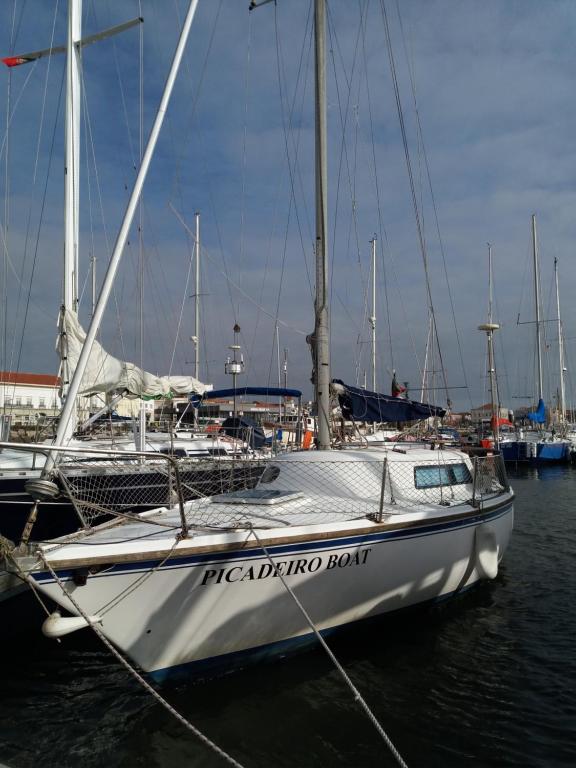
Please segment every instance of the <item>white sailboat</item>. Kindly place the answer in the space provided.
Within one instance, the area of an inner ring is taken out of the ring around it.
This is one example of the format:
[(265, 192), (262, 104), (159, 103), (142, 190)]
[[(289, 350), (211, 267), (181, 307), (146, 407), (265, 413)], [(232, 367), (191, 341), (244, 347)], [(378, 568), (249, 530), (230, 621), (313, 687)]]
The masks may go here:
[(498, 456), (472, 461), (460, 451), (412, 449), (330, 450), (330, 384), (326, 236), (327, 229), (325, 141), (325, 0), (315, 0), (317, 248), (316, 322), (313, 336), (316, 398), (318, 405), (318, 450), (283, 455), (270, 461), (256, 488), (199, 499), (174, 508), (163, 508), (129, 520), (120, 520), (41, 545), (27, 558), (13, 558), (11, 565), (38, 591), (52, 599), (73, 617), (53, 615), (45, 627), (47, 634), (60, 635), (91, 624), (144, 670), (159, 680), (183, 669), (197, 673), (234, 667), (251, 659), (281, 654), (314, 640), (317, 629), (325, 634), (352, 623), (458, 593), (483, 579), (495, 578), (512, 530), (514, 498)]
[[(35, 523), (34, 538), (51, 538), (75, 529), (86, 521), (78, 517), (70, 500), (66, 498), (66, 484), (46, 482), (57, 459), (63, 466), (58, 477), (67, 472), (77, 473), (79, 456), (72, 449), (85, 447), (88, 443), (73, 436), (77, 426), (77, 397), (98, 394), (113, 398), (112, 402), (122, 397), (151, 399), (204, 393), (213, 387), (199, 382), (198, 345), (196, 341), (195, 376), (156, 376), (110, 355), (95, 339), (113, 280), (113, 270), (109, 272), (98, 303), (93, 308), (94, 321), (89, 331), (90, 343), (78, 317), (78, 279), (81, 97), (80, 56), (84, 46), (126, 30), (143, 21), (138, 18), (97, 34), (82, 38), (82, 0), (68, 0), (67, 45), (10, 57), (3, 60), (8, 67), (16, 67), (53, 54), (67, 53), (64, 190), (64, 250), (63, 291), (57, 347), (60, 361), (61, 392), (64, 406), (54, 444), (68, 446), (72, 452), (52, 455), (45, 449), (54, 443), (49, 440), (34, 453), (22, 451), (15, 445), (0, 452), (0, 533), (11, 540), (20, 541), (32, 502), (40, 505), (41, 522), (38, 521), (38, 505), (34, 511)], [(185, 458), (195, 459), (216, 457), (233, 458), (251, 453), (244, 441), (215, 435), (195, 434), (185, 436), (145, 434), (144, 428), (131, 438), (121, 437), (91, 439), (88, 445), (96, 451), (110, 449), (118, 453), (112, 472), (118, 493), (117, 503), (126, 507), (128, 496), (135, 502), (133, 488), (141, 483), (147, 488), (151, 481), (151, 472), (140, 472), (145, 459), (138, 462), (123, 459), (121, 455), (132, 451), (169, 452)], [(117, 265), (126, 241), (159, 128), (159, 123), (154, 126), (148, 153), (144, 158), (112, 260)], [(199, 227), (197, 221), (196, 268), (198, 280), (199, 258)], [(194, 479), (195, 466), (182, 467), (190, 481)], [(101, 464), (94, 476), (108, 486)], [(196, 301), (195, 333), (198, 338), (198, 301)], [(74, 373), (81, 363), (82, 375), (74, 378)]]
[(540, 274), (537, 236), (536, 231), (536, 216), (532, 214), (532, 235), (535, 309), (536, 354), (537, 366), (536, 379), (538, 398), (538, 403), (535, 411), (528, 413), (527, 417), (536, 428), (519, 435), (516, 439), (502, 443), (501, 448), (504, 459), (509, 462), (550, 463), (566, 462), (570, 459), (571, 451), (570, 441), (551, 432), (545, 433), (543, 428), (549, 420), (544, 400), (541, 328), (542, 324), (540, 301)]

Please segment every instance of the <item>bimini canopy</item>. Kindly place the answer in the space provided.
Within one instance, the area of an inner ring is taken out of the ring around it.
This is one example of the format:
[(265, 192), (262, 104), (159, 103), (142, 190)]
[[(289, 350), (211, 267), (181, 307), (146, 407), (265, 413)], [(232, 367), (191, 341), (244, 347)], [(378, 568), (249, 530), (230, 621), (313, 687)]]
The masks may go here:
[(541, 424), (545, 423), (546, 419), (546, 415), (545, 406), (543, 399), (539, 399), (538, 405), (536, 411), (527, 413), (527, 419), (535, 423)]
[(204, 393), (195, 393), (190, 395), (190, 400), (193, 407), (197, 408), (201, 405), (203, 400), (207, 399), (228, 398), (236, 396), (252, 395), (276, 397), (289, 397), (301, 399), (302, 392), (295, 389), (264, 387), (246, 387), (225, 389), (208, 391)]
[(341, 380), (333, 380), (332, 384), (338, 395), (339, 402), (344, 418), (351, 420), (375, 423), (416, 421), (434, 416), (441, 417), (445, 416), (445, 410), (439, 407), (410, 400), (381, 394), (344, 384)]

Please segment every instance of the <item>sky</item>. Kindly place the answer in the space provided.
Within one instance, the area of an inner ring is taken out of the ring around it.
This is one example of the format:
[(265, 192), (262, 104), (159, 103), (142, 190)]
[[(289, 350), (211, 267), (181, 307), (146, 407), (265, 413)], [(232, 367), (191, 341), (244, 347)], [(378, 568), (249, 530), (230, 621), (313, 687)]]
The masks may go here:
[[(535, 401), (531, 218), (536, 213), (540, 257), (545, 393), (550, 401), (560, 385), (553, 268), (557, 257), (569, 398), (572, 390), (575, 333), (576, 243), (576, 7), (573, 2), (530, 0), (401, 0), (328, 1), (328, 189), (332, 376), (352, 384), (372, 381), (370, 341), (370, 242), (376, 234), (376, 278), (377, 390), (388, 393), (393, 370), (419, 400), (432, 301), (440, 352), (434, 344), (428, 357), (427, 398), (445, 406), (445, 381), (456, 411), (489, 402), (485, 336), (476, 329), (488, 313), (488, 242), (492, 243), (497, 366), (501, 403), (513, 409)], [(110, 353), (161, 374), (192, 374), (194, 321), (192, 237), (195, 211), (201, 214), (200, 378), (218, 387), (232, 385), (223, 368), (238, 322), (245, 370), (239, 384), (277, 385), (278, 359), (287, 354), (287, 381), (311, 397), (311, 361), (305, 336), (313, 330), (314, 184), (313, 67), (310, 0), (277, 0), (249, 13), (247, 0), (200, 0), (185, 56), (100, 335)], [(63, 79), (65, 56), (55, 56), (0, 73), (0, 287), (2, 298), (0, 369), (56, 373), (59, 365), (54, 349), (62, 279), (63, 223)], [(187, 5), (183, 0), (83, 0), (84, 36), (142, 15), (144, 24), (84, 48), (80, 236), (81, 321), (87, 326), (91, 309), (90, 259), (95, 258), (99, 287), (119, 229), (140, 156), (140, 136), (148, 137)], [(0, 5), (0, 49), (5, 56), (65, 43), (66, 0), (8, 0)], [(394, 66), (404, 132), (403, 138), (390, 61)]]

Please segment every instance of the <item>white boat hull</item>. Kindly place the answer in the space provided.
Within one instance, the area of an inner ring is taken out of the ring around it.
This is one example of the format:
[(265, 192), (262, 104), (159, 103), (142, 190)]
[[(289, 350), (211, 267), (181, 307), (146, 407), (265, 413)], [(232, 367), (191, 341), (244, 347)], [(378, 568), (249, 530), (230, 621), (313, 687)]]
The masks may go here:
[[(159, 680), (182, 669), (201, 676), (216, 669), (240, 666), (249, 658), (281, 654), (314, 638), (312, 630), (251, 532), (222, 533), (220, 544), (210, 535), (210, 552), (202, 551), (201, 540), (195, 539), (195, 550), (182, 541), (167, 561), (157, 556), (135, 562), (101, 565), (102, 571), (88, 575), (84, 584), (73, 582), (74, 571), (54, 560), (57, 573), (85, 613), (99, 615), (103, 633), (141, 667)], [(368, 528), (366, 520), (345, 524), (340, 531), (320, 525), (260, 532), (270, 556), (318, 628), (326, 631), (383, 614), (455, 594), (492, 575), (508, 544), (513, 525), (513, 495), (508, 493), (489, 509), (448, 510), (431, 521), (407, 515), (406, 526), (375, 524)], [(38, 588), (73, 613), (78, 613), (48, 571), (32, 574)], [(487, 548), (478, 542), (490, 540), (491, 567), (486, 569)]]

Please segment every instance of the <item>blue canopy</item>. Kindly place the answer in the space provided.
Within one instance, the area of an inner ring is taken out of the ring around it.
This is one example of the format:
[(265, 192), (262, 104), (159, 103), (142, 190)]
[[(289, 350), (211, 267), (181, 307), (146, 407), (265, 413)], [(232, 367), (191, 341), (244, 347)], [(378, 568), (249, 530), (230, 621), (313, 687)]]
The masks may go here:
[(445, 410), (439, 407), (402, 398), (380, 394), (344, 384), (340, 379), (332, 382), (342, 386), (345, 391), (338, 394), (339, 402), (344, 418), (359, 421), (380, 423), (385, 422), (393, 422), (414, 421), (433, 416), (441, 417), (445, 415)]
[(541, 424), (545, 423), (546, 419), (545, 405), (543, 399), (540, 397), (537, 408), (535, 412), (530, 412), (526, 414), (527, 419), (536, 423)]
[(197, 408), (201, 405), (203, 400), (208, 400), (218, 398), (222, 398), (246, 395), (252, 395), (276, 397), (289, 397), (302, 398), (302, 392), (295, 389), (264, 387), (250, 387), (246, 387), (207, 391), (202, 396), (196, 393), (190, 394), (190, 401), (193, 407)]

